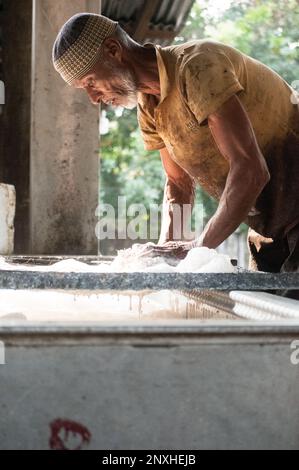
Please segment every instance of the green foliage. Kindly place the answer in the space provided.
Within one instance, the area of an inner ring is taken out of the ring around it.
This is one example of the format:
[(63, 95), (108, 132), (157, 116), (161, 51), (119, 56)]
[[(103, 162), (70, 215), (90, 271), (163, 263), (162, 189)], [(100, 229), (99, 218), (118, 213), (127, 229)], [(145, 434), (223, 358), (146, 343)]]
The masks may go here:
[[(208, 0), (198, 0), (194, 5), (185, 27), (174, 43), (178, 44), (191, 39), (208, 37), (231, 45), (271, 67), (290, 83), (299, 78), (299, 5), (298, 0), (272, 0), (268, 1), (256, 0), (227, 1), (222, 4), (218, 1)], [(100, 191), (101, 201), (111, 203), (117, 208), (117, 195), (126, 195), (128, 203), (143, 203), (148, 209), (151, 203), (161, 203), (163, 196), (164, 176), (158, 152), (148, 152), (144, 150), (137, 124), (136, 111), (129, 111), (125, 110), (121, 118), (116, 116), (113, 111), (109, 111), (110, 129), (108, 135), (102, 136), (101, 147), (101, 178)], [(216, 207), (216, 203), (199, 188), (197, 194), (197, 202), (201, 202), (204, 206), (206, 219), (210, 218)], [(216, 10), (215, 5), (221, 6)]]
[(149, 152), (144, 149), (143, 142), (137, 124), (135, 111), (124, 110), (122, 117), (116, 119), (111, 110), (107, 116), (112, 120), (113, 125), (108, 134), (101, 137), (101, 184), (100, 188), (102, 201), (111, 204), (117, 209), (117, 196), (127, 196), (127, 205), (135, 203), (143, 203), (147, 209), (153, 204), (160, 204), (163, 197), (163, 193), (165, 177), (163, 171), (158, 152)]
[[(298, 30), (299, 14), (299, 4), (297, 0), (277, 0), (273, 1), (253, 0), (247, 0), (245, 1), (231, 2), (231, 6), (222, 14), (221, 21), (205, 16), (206, 21), (205, 30), (206, 36), (233, 46), (245, 53), (264, 63), (281, 75), (284, 79), (290, 83), (294, 80), (299, 78), (299, 34)], [(208, 1), (200, 1), (204, 5), (211, 3)], [(197, 37), (202, 37), (200, 33)]]

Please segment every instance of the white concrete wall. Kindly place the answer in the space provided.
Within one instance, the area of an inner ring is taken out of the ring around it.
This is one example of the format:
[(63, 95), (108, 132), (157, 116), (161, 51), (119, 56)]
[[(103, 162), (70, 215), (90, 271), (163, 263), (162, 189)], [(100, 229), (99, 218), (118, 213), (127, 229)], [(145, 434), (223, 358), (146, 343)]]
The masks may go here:
[(14, 249), (14, 221), (16, 206), (16, 195), (14, 186), (5, 184), (0, 184), (0, 255), (9, 255), (13, 253)]

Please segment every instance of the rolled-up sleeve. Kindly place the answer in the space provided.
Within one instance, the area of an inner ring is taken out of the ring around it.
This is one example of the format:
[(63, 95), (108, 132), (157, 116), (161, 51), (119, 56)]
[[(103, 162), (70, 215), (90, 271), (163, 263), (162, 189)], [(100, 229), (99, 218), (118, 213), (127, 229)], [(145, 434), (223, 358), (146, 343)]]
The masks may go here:
[(188, 60), (184, 65), (181, 71), (180, 78), (180, 85), (181, 91), (188, 106), (197, 119), (200, 124), (206, 120), (208, 116), (216, 111), (230, 98), (235, 94), (239, 93), (243, 88), (239, 81), (233, 65), (229, 58), (224, 52), (216, 51), (211, 49), (200, 53)]

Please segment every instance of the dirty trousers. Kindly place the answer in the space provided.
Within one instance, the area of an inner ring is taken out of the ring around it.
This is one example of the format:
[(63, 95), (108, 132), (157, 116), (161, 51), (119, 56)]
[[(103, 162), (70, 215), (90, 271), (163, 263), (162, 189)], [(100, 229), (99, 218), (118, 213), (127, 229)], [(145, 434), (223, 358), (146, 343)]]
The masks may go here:
[[(256, 232), (253, 229), (249, 229), (247, 238), (250, 255), (249, 264), (249, 269), (259, 271), (276, 273), (283, 272), (299, 272), (299, 224), (289, 230), (283, 238), (274, 240), (273, 239), (264, 237)], [(281, 295), (299, 300), (299, 290), (290, 290), (286, 291), (281, 291), (271, 292)]]

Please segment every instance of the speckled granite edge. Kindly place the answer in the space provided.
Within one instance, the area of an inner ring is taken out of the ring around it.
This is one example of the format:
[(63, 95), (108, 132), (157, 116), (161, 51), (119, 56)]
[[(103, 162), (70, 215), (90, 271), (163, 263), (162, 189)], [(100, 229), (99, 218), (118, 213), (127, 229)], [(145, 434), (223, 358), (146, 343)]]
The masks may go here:
[(207, 289), (226, 290), (242, 290), (299, 289), (299, 273), (281, 273), (277, 274), (241, 272), (233, 274), (229, 273), (115, 273), (71, 273), (24, 271), (4, 271), (0, 272), (0, 289), (59, 289), (106, 290), (116, 290), (120, 291), (129, 290), (139, 291), (144, 290), (162, 290), (166, 289), (177, 290)]

